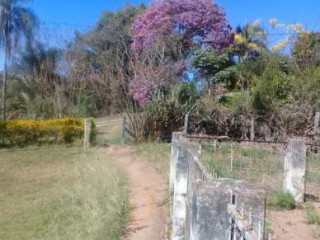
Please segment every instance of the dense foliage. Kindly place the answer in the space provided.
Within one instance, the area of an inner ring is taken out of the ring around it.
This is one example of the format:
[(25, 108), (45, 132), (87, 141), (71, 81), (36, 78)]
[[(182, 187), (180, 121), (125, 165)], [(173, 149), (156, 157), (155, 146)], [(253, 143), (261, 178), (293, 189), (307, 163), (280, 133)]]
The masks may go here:
[[(189, 132), (235, 137), (248, 139), (253, 125), (256, 138), (270, 140), (285, 139), (289, 136), (306, 137), (315, 140), (319, 140), (319, 132), (314, 129), (315, 113), (320, 110), (320, 42), (319, 33), (307, 31), (301, 24), (283, 24), (274, 19), (270, 20), (270, 28), (263, 26), (257, 21), (232, 29), (222, 7), (210, 0), (155, 0), (148, 6), (142, 5), (136, 6), (128, 5), (116, 12), (104, 12), (94, 28), (85, 33), (75, 32), (75, 38), (63, 48), (48, 46), (32, 29), (28, 29), (35, 37), (28, 40), (25, 48), (20, 48), (19, 52), (12, 51), (12, 59), (8, 67), (7, 114), (10, 119), (28, 118), (33, 119), (62, 118), (68, 116), (91, 117), (120, 113), (126, 113), (131, 133), (139, 140), (154, 139), (158, 138), (165, 139), (174, 131), (182, 130), (185, 115), (189, 114), (190, 123)], [(279, 41), (273, 38), (272, 29), (280, 29), (288, 34)], [(37, 18), (29, 11), (29, 17)], [(1, 81), (0, 88), (6, 89)]]
[(229, 46), (233, 38), (231, 28), (221, 7), (209, 0), (155, 0), (145, 12), (136, 18), (136, 19), (132, 26), (133, 38), (133, 48), (137, 51), (151, 47), (159, 41), (171, 40), (170, 36), (174, 35), (181, 44), (182, 50), (186, 50), (195, 45), (208, 45), (213, 47), (219, 49)]

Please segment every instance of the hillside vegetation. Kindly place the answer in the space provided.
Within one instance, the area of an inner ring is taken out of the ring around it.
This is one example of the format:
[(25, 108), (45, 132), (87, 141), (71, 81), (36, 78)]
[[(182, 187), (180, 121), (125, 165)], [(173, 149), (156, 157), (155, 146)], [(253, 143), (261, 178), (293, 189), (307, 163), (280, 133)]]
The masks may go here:
[[(57, 47), (49, 46), (38, 37), (39, 26), (35, 15), (30, 13), (28, 17), (33, 20), (34, 25), (30, 28), (15, 32), (7, 32), (8, 36), (18, 36), (27, 40), (27, 46), (16, 49), (7, 46), (11, 53), (8, 60), (7, 79), (8, 89), (5, 84), (0, 87), (7, 90), (5, 95), (1, 92), (2, 101), (0, 107), (9, 119), (21, 118), (44, 119), (48, 118), (105, 116), (111, 114), (126, 113), (131, 133), (137, 141), (153, 140), (158, 139), (167, 140), (173, 131), (179, 130), (183, 125), (184, 116), (189, 112), (190, 128), (191, 132), (215, 135), (226, 135), (232, 137), (246, 139), (250, 137), (250, 130), (254, 122), (255, 138), (267, 140), (282, 140), (292, 136), (306, 137), (314, 140), (318, 140), (318, 132), (314, 131), (315, 114), (320, 110), (319, 86), (320, 82), (320, 33), (310, 31), (301, 23), (290, 24), (274, 18), (264, 25), (257, 21), (232, 28), (222, 7), (210, 0), (154, 0), (149, 6), (141, 5), (137, 6), (129, 5), (115, 12), (105, 11), (96, 25), (86, 33), (77, 32), (74, 39), (68, 40), (68, 44)], [(10, 4), (20, 6), (18, 1)]]

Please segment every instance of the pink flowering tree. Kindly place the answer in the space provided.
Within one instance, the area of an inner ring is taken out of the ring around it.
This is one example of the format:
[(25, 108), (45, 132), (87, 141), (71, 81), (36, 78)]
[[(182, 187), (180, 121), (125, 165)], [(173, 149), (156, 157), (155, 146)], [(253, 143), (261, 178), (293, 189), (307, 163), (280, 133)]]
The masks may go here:
[(152, 63), (152, 61), (136, 61), (134, 64), (134, 74), (133, 78), (130, 83), (129, 88), (130, 93), (134, 100), (139, 102), (140, 106), (145, 107), (152, 99), (154, 92), (157, 90), (168, 92), (169, 87), (179, 82), (184, 70), (184, 66), (182, 61), (173, 62), (165, 63), (159, 66)]
[(169, 75), (174, 75), (177, 80), (177, 73), (182, 73), (178, 78), (181, 80), (185, 64), (181, 64), (188, 55), (190, 51), (193, 47), (210, 47), (219, 50), (229, 46), (233, 40), (233, 35), (231, 27), (228, 22), (224, 10), (219, 6), (210, 0), (155, 0), (144, 13), (138, 16), (132, 24), (131, 31), (133, 41), (132, 48), (137, 55), (143, 56), (147, 53), (158, 52), (162, 59), (155, 61), (155, 67), (161, 69), (158, 73), (163, 73), (165, 76), (153, 74), (148, 75), (151, 78), (146, 78), (144, 74), (136, 74), (130, 85), (130, 91), (134, 99), (139, 101), (140, 105), (145, 106), (152, 98), (152, 92), (160, 87), (169, 88), (173, 80), (167, 77), (169, 71), (173, 68), (175, 73)]
[(136, 18), (131, 28), (132, 32), (133, 42), (132, 46), (134, 50), (139, 51), (145, 48), (152, 47), (154, 43), (161, 38), (164, 38), (173, 34), (177, 34), (180, 36), (180, 40), (187, 49), (195, 44), (200, 45), (208, 45), (217, 49), (221, 49), (228, 46), (233, 40), (233, 35), (231, 27), (226, 18), (224, 10), (218, 5), (210, 0), (155, 0), (145, 12)]

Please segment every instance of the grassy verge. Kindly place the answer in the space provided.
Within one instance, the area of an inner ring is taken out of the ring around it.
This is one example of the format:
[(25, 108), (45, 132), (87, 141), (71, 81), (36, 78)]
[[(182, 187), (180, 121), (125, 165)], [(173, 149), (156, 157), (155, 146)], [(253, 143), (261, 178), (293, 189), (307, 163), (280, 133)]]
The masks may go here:
[(307, 217), (307, 223), (312, 225), (316, 225), (320, 226), (320, 213), (317, 212), (314, 206), (310, 205), (309, 206), (308, 205), (306, 209)]
[(126, 183), (121, 173), (114, 167), (112, 159), (101, 150), (95, 149), (85, 152), (80, 148), (60, 147), (46, 147), (38, 149), (0, 150), (0, 239), (11, 240), (29, 239), (34, 240), (58, 239), (87, 240), (118, 240), (123, 230), (123, 226), (127, 219), (128, 207)]
[(292, 210), (296, 208), (297, 207), (295, 201), (294, 197), (289, 193), (277, 192), (275, 193), (274, 193), (268, 201), (268, 207), (275, 210)]
[(133, 145), (137, 153), (144, 157), (145, 158), (153, 164), (157, 170), (158, 171), (162, 174), (169, 174), (170, 165), (171, 145), (168, 143), (140, 143), (142, 144), (137, 144)]

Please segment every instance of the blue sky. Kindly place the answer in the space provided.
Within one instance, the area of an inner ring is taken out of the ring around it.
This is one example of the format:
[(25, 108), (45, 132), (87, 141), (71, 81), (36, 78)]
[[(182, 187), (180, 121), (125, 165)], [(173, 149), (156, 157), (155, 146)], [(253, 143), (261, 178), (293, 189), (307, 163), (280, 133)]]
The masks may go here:
[[(225, 8), (229, 20), (233, 26), (259, 19), (266, 23), (271, 17), (275, 17), (286, 23), (293, 23), (300, 22), (305, 24), (310, 29), (320, 29), (320, 4), (319, 0), (218, 0), (217, 2)], [(28, 5), (35, 11), (42, 21), (49, 22), (69, 23), (69, 24), (89, 26), (94, 25), (104, 10), (110, 10), (114, 11), (119, 9), (129, 2), (135, 4), (142, 3), (140, 2), (148, 3), (150, 0), (54, 0), (33, 0)], [(82, 30), (87, 29), (74, 26), (64, 26), (70, 29), (75, 28)]]

